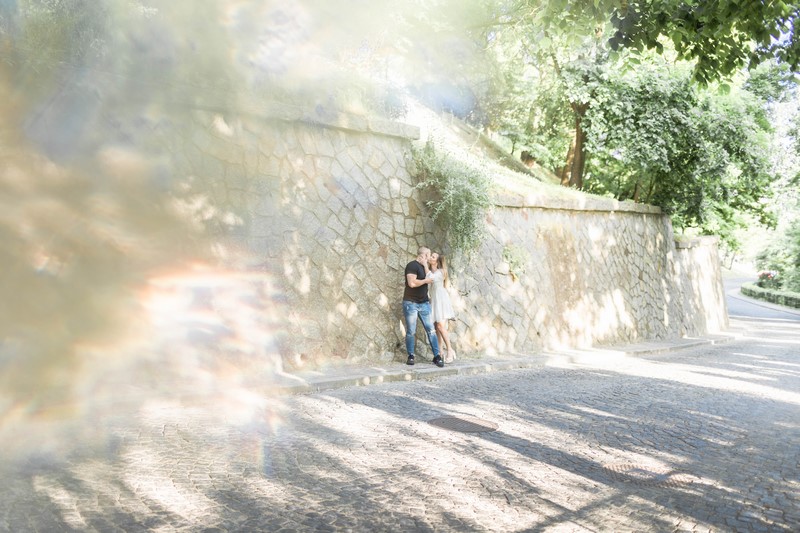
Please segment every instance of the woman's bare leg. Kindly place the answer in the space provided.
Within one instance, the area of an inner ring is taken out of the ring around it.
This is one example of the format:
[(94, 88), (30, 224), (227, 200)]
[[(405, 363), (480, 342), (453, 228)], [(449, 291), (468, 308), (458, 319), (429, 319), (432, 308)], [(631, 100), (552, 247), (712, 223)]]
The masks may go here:
[(447, 350), (447, 355), (446, 359), (452, 362), (452, 357), (453, 353), (448, 333), (444, 322), (436, 322), (435, 325), (437, 336), (440, 340), (440, 346), (445, 345)]
[(455, 352), (451, 345), (448, 329), (448, 321), (445, 321), (442, 325), (443, 336), (444, 336), (448, 352), (448, 356), (450, 357), (452, 363), (455, 359)]

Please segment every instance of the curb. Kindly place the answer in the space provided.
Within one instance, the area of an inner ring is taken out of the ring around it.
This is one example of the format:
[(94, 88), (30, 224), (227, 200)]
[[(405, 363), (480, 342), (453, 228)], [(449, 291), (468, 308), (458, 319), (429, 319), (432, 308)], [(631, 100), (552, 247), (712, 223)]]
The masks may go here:
[[(796, 316), (800, 316), (800, 309), (790, 307), (750, 297), (742, 293), (739, 287), (726, 291), (726, 296), (763, 308)], [(758, 319), (758, 317), (747, 317), (750, 318), (754, 318)]]
[[(707, 345), (715, 345), (731, 342), (738, 337), (732, 335), (715, 335), (702, 338), (694, 338), (668, 343), (658, 343), (642, 344), (619, 348), (549, 352), (533, 356), (524, 356), (511, 359), (500, 359), (492, 361), (467, 361), (452, 363), (442, 368), (410, 368), (401, 363), (386, 367), (343, 367), (331, 370), (339, 375), (323, 375), (304, 377), (298, 375), (284, 374), (284, 378), (295, 383), (279, 385), (273, 390), (276, 395), (281, 396), (306, 394), (350, 387), (366, 386), (392, 382), (429, 381), (449, 376), (485, 374), (495, 372), (543, 367), (555, 358), (575, 356), (596, 356), (600, 355), (630, 357), (662, 354)], [(423, 360), (418, 363), (419, 367), (428, 362)]]
[(631, 356), (652, 355), (672, 352), (696, 347), (706, 345), (715, 345), (729, 343), (737, 339), (736, 335), (715, 335), (699, 339), (688, 339), (682, 342), (675, 342), (667, 346), (651, 347), (644, 347), (640, 349), (617, 350), (611, 349), (610, 351), (619, 353), (626, 356)]

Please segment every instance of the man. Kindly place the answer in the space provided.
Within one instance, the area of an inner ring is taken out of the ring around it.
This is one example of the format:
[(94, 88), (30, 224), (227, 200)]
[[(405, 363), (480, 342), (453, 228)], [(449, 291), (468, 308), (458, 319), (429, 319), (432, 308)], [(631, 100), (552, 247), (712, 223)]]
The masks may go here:
[(444, 362), (439, 353), (438, 341), (436, 336), (432, 319), (431, 307), (428, 295), (428, 286), (434, 282), (432, 278), (427, 277), (427, 267), (431, 252), (427, 247), (419, 247), (416, 260), (409, 262), (405, 269), (405, 286), (403, 300), (403, 307), (406, 329), (405, 343), (408, 355), (407, 365), (415, 365), (415, 338), (417, 318), (421, 319), (434, 355), (433, 362), (437, 367), (444, 367)]

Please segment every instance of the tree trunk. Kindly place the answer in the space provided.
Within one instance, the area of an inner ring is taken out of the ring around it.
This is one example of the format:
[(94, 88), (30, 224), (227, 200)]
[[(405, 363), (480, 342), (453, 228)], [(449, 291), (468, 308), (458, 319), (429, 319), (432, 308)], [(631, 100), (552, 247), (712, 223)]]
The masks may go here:
[(655, 178), (651, 177), (650, 180), (650, 185), (645, 201), (647, 203), (651, 203), (653, 195), (655, 191), (656, 185), (657, 182)]
[[(570, 106), (575, 114), (575, 133), (574, 138), (567, 156), (567, 160), (564, 168), (561, 174), (561, 184), (579, 189), (583, 189), (583, 175), (586, 157), (585, 150), (585, 146), (586, 134), (582, 127), (582, 121), (589, 106), (589, 103), (584, 103), (570, 102)], [(555, 54), (551, 52), (551, 55), (557, 76), (564, 81), (560, 64)], [(588, 75), (584, 75), (583, 78), (584, 83), (588, 84), (589, 80)]]
[(564, 166), (561, 168), (560, 177), (560, 182), (562, 186), (569, 186), (570, 176), (574, 155), (575, 143), (575, 137), (573, 136), (569, 147)]
[(582, 120), (588, 108), (588, 104), (571, 104), (572, 108), (576, 115), (575, 122), (575, 133), (573, 158), (570, 166), (569, 175), (569, 186), (578, 189), (583, 189), (583, 174), (585, 166), (585, 147), (586, 133), (582, 126)]

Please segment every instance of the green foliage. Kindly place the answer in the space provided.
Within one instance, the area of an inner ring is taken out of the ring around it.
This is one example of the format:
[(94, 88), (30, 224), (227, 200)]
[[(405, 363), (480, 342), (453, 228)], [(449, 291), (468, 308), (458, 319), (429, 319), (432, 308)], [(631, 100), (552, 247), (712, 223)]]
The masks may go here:
[(518, 64), (510, 64), (502, 66), (510, 72), (493, 77), (489, 90), (482, 96), (481, 105), (484, 119), (482, 125), (504, 136), (512, 142), (512, 151), (527, 151), (539, 165), (551, 170), (562, 166), (569, 147), (569, 132), (574, 123), (574, 117), (564, 92), (560, 90), (561, 82), (553, 76), (548, 77), (540, 76), (536, 79), (530, 74), (523, 73), (525, 67)]
[[(602, 195), (651, 203), (662, 207), (678, 229), (691, 228), (721, 236), (724, 246), (738, 250), (738, 229), (747, 225), (750, 217), (769, 226), (776, 222), (767, 202), (778, 176), (769, 105), (784, 100), (795, 86), (790, 64), (773, 58), (754, 68), (760, 61), (774, 57), (786, 59), (784, 45), (756, 49), (749, 77), (709, 87), (708, 82), (735, 72), (738, 54), (749, 51), (750, 39), (763, 37), (766, 28), (784, 27), (794, 8), (782, 15), (771, 7), (746, 6), (737, 12), (730, 1), (722, 14), (698, 4), (672, 1), (648, 2), (660, 16), (654, 17), (644, 9), (645, 2), (632, 2), (623, 14), (618, 2), (602, 0), (590, 3), (567, 0), (563, 2), (517, 2), (499, 18), (489, 49), (497, 55), (500, 84), (486, 95), (497, 100), (484, 107), (497, 112), (486, 121), (511, 138), (517, 148), (528, 150), (539, 163), (557, 172), (563, 164), (578, 118), (586, 134), (586, 173), (583, 188)], [(609, 22), (616, 27), (611, 43), (620, 51), (610, 55), (604, 45), (609, 35)], [(673, 27), (688, 19), (699, 21), (702, 27)], [(741, 17), (745, 13), (766, 24), (758, 25)], [(692, 59), (694, 63), (680, 62), (680, 58)]]
[(21, 2), (18, 7), (7, 8), (3, 16), (8, 35), (14, 37), (6, 42), (7, 46), (2, 58), (7, 62), (12, 79), (16, 84), (26, 87), (30, 97), (44, 97), (55, 83), (63, 82), (63, 78), (68, 77), (71, 69), (80, 69), (102, 60), (108, 49), (113, 6), (86, 0), (76, 0), (72, 2), (61, 2), (53, 0), (30, 0)]
[(743, 88), (767, 103), (786, 101), (797, 87), (797, 82), (794, 75), (787, 64), (778, 63), (775, 59), (759, 64), (756, 68), (752, 69), (748, 72), (748, 77)]
[(779, 281), (779, 287), (784, 290), (800, 292), (800, 219), (796, 219), (777, 238), (758, 253), (756, 257), (756, 265), (764, 271), (776, 272), (774, 277)]
[(506, 24), (514, 24), (528, 28), (530, 41), (542, 47), (549, 47), (554, 43), (558, 45), (565, 45), (572, 48), (584, 44), (588, 40), (595, 39), (604, 32), (611, 19), (611, 15), (619, 6), (619, 0), (562, 0), (543, 2), (539, 0), (522, 0), (512, 3), (512, 7), (501, 21)]
[(529, 253), (526, 249), (516, 245), (511, 244), (503, 247), (502, 258), (509, 266), (510, 275), (515, 279), (521, 276), (525, 272), (527, 263), (530, 257)]
[(36, 99), (51, 98), (54, 93), (74, 86), (110, 108), (109, 113), (116, 113), (119, 108), (142, 102), (170, 104), (192, 102), (213, 90), (232, 100), (240, 84), (229, 52), (231, 45), (227, 29), (219, 23), (221, 8), (210, 0), (199, 0), (190, 6), (179, 3), (169, 3), (157, 8), (126, 0), (104, 0), (100, 2), (88, 0), (21, 0), (8, 9), (9, 35), (7, 52), (14, 84), (25, 89), (27, 98), (36, 106)]
[(615, 32), (610, 41), (613, 48), (654, 49), (661, 53), (664, 47), (664, 39), (668, 39), (674, 47), (679, 58), (696, 60), (693, 78), (703, 83), (731, 75), (743, 67), (754, 67), (763, 60), (774, 57), (786, 63), (796, 72), (800, 63), (800, 26), (796, 23), (800, 15), (800, 3), (781, 0), (765, 2), (742, 2), (738, 0), (718, 0), (710, 3), (697, 0), (632, 0), (615, 7), (611, 17)]
[(426, 202), (433, 220), (443, 228), (453, 249), (468, 254), (476, 249), (482, 242), (485, 232), (485, 216), (491, 204), (490, 188), (491, 180), (482, 170), (456, 158), (449, 154), (442, 154), (435, 149), (433, 143), (430, 139), (422, 148), (412, 150), (418, 183), (417, 187), (430, 194), (433, 198)]
[(698, 227), (702, 233), (719, 235), (725, 244), (734, 249), (738, 246), (734, 231), (745, 224), (744, 213), (752, 213), (764, 224), (775, 222), (764, 201), (769, 195), (772, 181), (768, 124), (763, 109), (763, 102), (746, 91), (730, 87), (728, 94), (696, 88), (687, 69), (668, 67), (661, 62), (643, 62), (636, 71), (621, 72), (611, 67), (595, 90), (595, 97), (586, 116), (587, 143), (590, 156), (587, 166), (586, 189), (597, 194), (612, 196), (620, 200), (631, 199), (659, 206), (670, 215), (677, 228)]
[[(586, 37), (574, 38), (573, 29), (566, 27), (552, 27), (540, 16), (552, 6), (548, 4), (530, 15), (544, 26), (535, 27), (529, 19), (512, 23), (515, 17), (524, 17), (525, 10), (533, 7), (527, 5), (504, 19), (508, 23), (491, 35), (487, 47), (494, 59), (494, 67), (488, 80), (488, 90), (482, 94), (481, 105), (484, 115), (482, 124), (510, 139), (514, 148), (528, 152), (539, 165), (558, 173), (563, 166), (571, 143), (576, 121), (576, 109), (585, 107), (589, 103), (599, 70), (597, 65), (607, 54), (599, 35), (590, 30)], [(572, 19), (571, 14), (564, 14), (566, 19)]]
[[(535, 98), (530, 91), (536, 86), (529, 77), (524, 66), (520, 67), (515, 61), (504, 58), (498, 58), (496, 62), (492, 64), (487, 79), (487, 90), (482, 93), (480, 99), (480, 113), (477, 121), (482, 126), (499, 133), (512, 142), (512, 150), (521, 144), (527, 144), (527, 136), (529, 132), (528, 120)], [(502, 50), (497, 51), (502, 55)]]
[(601, 37), (615, 50), (634, 50), (640, 52), (648, 48), (662, 55), (669, 44), (680, 59), (695, 61), (693, 78), (704, 84), (729, 76), (746, 66), (753, 67), (766, 59), (776, 58), (796, 72), (800, 63), (800, 26), (796, 23), (800, 16), (800, 3), (781, 0), (765, 2), (743, 2), (739, 0), (718, 0), (711, 2), (696, 0), (564, 0), (545, 2), (530, 0), (510, 1), (510, 7), (497, 21), (499, 25), (513, 26), (522, 34), (524, 29), (531, 47), (546, 47), (555, 42), (562, 46), (573, 47), (589, 39)]
[[(790, 118), (790, 124), (787, 133), (788, 137), (792, 140), (793, 148), (796, 156), (800, 158), (800, 112), (796, 112), (793, 117)], [(799, 172), (791, 178), (791, 181), (794, 186), (800, 185), (800, 172)], [(800, 98), (796, 101), (800, 102)]]

